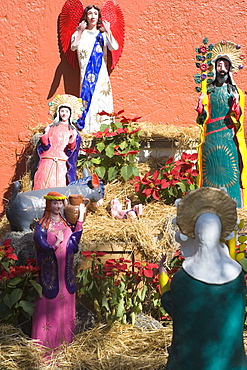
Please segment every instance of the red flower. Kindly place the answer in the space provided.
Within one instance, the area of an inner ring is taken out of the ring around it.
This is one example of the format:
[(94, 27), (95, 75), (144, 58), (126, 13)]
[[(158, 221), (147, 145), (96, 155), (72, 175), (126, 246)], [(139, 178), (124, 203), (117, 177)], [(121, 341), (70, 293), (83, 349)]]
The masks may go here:
[(3, 242), (3, 246), (8, 247), (12, 246), (11, 245), (11, 239), (7, 239)]
[(201, 46), (199, 49), (199, 52), (205, 54), (208, 50), (209, 49), (205, 46)]
[(105, 252), (89, 251), (82, 251), (81, 254), (86, 257), (88, 258), (92, 258), (101, 257), (105, 255), (106, 254)]
[(153, 278), (153, 268), (158, 268), (158, 266), (157, 264), (145, 262), (138, 261), (134, 263), (134, 266), (138, 268), (139, 270), (140, 275), (143, 275), (149, 278)]
[(132, 261), (126, 260), (123, 258), (119, 258), (121, 259), (110, 259), (105, 262), (103, 270), (106, 275), (114, 275), (119, 273), (120, 272), (126, 272), (127, 268), (128, 270), (128, 265), (126, 265)]
[(95, 147), (93, 148), (84, 148), (83, 151), (84, 152), (88, 155), (89, 154), (95, 154), (99, 153)]
[(118, 128), (115, 132), (118, 134), (124, 133), (128, 133), (128, 128), (120, 128), (122, 127)]
[(200, 69), (204, 72), (207, 71), (208, 67), (209, 66), (205, 63), (203, 63), (200, 65)]
[(150, 173), (147, 173), (141, 181), (142, 184), (147, 186), (141, 193), (142, 195), (148, 198), (151, 196), (155, 199), (158, 200), (160, 197), (160, 193), (159, 195), (161, 181), (159, 178), (158, 180), (159, 172), (158, 170), (154, 172), (153, 175), (150, 175)]
[(104, 115), (111, 116), (114, 114), (106, 112), (104, 110), (99, 113), (98, 114), (98, 115), (103, 116)]
[(10, 247), (7, 247), (7, 250), (5, 247), (5, 257), (9, 259), (18, 260), (17, 256), (13, 253), (12, 253), (14, 249)]
[(140, 128), (136, 129), (135, 129), (129, 132), (129, 134), (132, 134), (141, 130)]
[(104, 136), (107, 137), (114, 136), (118, 135), (114, 132), (109, 132), (109, 127), (107, 127), (103, 132), (99, 131), (95, 133), (92, 134), (95, 136), (95, 137), (100, 139), (104, 137)]
[(141, 116), (135, 116), (135, 117), (131, 119), (132, 118), (128, 118), (124, 116), (122, 116), (122, 118), (120, 122), (123, 123), (128, 122), (126, 123), (131, 122), (135, 122), (141, 118)]
[(176, 164), (181, 164), (185, 162), (188, 163), (186, 162), (191, 162), (197, 160), (198, 156), (198, 154), (197, 153), (189, 154), (185, 152), (183, 152), (181, 156), (181, 159), (176, 161)]

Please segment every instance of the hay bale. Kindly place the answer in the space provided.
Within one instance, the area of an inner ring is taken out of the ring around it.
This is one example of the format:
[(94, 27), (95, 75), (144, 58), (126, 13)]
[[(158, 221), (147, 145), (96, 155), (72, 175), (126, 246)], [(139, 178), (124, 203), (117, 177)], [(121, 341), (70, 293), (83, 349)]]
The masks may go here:
[(44, 348), (40, 346), (34, 341), (24, 335), (22, 331), (9, 325), (0, 325), (0, 370), (29, 370), (42, 369), (41, 365), (43, 362)]
[(123, 325), (116, 323), (111, 327), (101, 325), (87, 332), (77, 335), (73, 343), (60, 349), (61, 350), (54, 354), (54, 359), (51, 363), (49, 369), (57, 367), (60, 369), (72, 370), (127, 370), (156, 369), (165, 364), (167, 359), (167, 346), (170, 345), (171, 337), (171, 328), (149, 331), (143, 331), (129, 325)]

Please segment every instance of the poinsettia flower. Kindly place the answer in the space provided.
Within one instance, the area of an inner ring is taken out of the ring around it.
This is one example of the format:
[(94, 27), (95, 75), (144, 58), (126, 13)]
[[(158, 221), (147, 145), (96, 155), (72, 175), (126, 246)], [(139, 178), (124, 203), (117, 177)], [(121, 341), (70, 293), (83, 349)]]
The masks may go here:
[(98, 154), (99, 153), (95, 147), (93, 148), (84, 148), (83, 151), (84, 153), (85, 151), (86, 155), (93, 154)]
[(138, 193), (140, 189), (141, 184), (141, 180), (140, 176), (135, 176), (133, 181), (132, 179), (130, 182), (134, 187), (136, 192)]
[(135, 129), (129, 132), (129, 134), (132, 134), (137, 132), (141, 130), (142, 129), (139, 128)]
[(6, 250), (5, 248), (5, 257), (9, 259), (18, 260), (17, 256), (13, 252), (14, 249), (10, 247), (9, 246)]
[(99, 112), (98, 115), (103, 116), (103, 115), (112, 116), (112, 113), (109, 113), (103, 110), (104, 111)]
[(101, 257), (105, 255), (106, 254), (105, 252), (89, 251), (82, 251), (81, 254), (86, 257), (88, 258), (92, 258)]
[(160, 193), (159, 195), (160, 189), (160, 185), (161, 181), (159, 178), (158, 180), (159, 172), (158, 170), (151, 175), (148, 173), (145, 175), (141, 182), (143, 182), (141, 183), (147, 186), (147, 187), (143, 189), (141, 194), (146, 197), (148, 198), (152, 196), (155, 200), (159, 200), (160, 198)]
[(125, 156), (129, 155), (127, 154), (129, 153), (124, 153), (114, 152), (114, 155)]
[(106, 128), (103, 132), (99, 131), (95, 133), (92, 134), (97, 138), (101, 138), (105, 136), (109, 131), (109, 128)]
[(194, 161), (198, 158), (198, 154), (196, 153), (189, 154), (185, 152), (183, 152), (181, 156), (181, 159), (176, 161), (176, 163), (180, 164), (181, 163), (186, 162), (190, 162)]
[(117, 134), (126, 133), (128, 132), (128, 129), (126, 128), (120, 128), (122, 127), (119, 128), (115, 131)]
[(128, 263), (132, 262), (131, 261), (121, 258), (119, 259), (110, 259), (105, 262), (103, 269), (103, 271), (106, 276), (110, 276), (118, 274), (121, 272), (126, 272), (126, 271), (128, 268)]
[(169, 164), (173, 162), (174, 160), (173, 156), (172, 158), (171, 156), (166, 162), (166, 164)]
[(122, 118), (120, 122), (122, 123), (129, 122), (135, 122), (141, 118), (141, 116), (136, 116), (133, 118), (128, 118), (124, 116), (122, 116)]
[(12, 246), (11, 245), (11, 239), (7, 239), (3, 242), (3, 246), (8, 247)]
[(150, 263), (143, 261), (136, 261), (134, 264), (135, 267), (139, 269), (140, 276), (141, 275), (143, 275), (149, 278), (152, 278), (154, 273), (153, 268), (158, 268), (158, 265), (154, 263)]

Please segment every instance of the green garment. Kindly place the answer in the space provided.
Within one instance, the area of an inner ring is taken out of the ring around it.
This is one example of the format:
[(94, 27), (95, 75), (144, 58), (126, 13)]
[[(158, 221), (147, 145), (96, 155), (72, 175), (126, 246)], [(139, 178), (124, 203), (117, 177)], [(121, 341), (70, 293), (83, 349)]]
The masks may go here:
[[(171, 285), (171, 303), (173, 323), (173, 335), (172, 344), (169, 350), (169, 356), (166, 370), (247, 370), (247, 362), (243, 344), (243, 333), (245, 310), (245, 304), (246, 288), (244, 276), (242, 272), (235, 280), (221, 285), (209, 284), (196, 280), (190, 276), (181, 268), (173, 277)], [(163, 299), (164, 307), (165, 309), (165, 299)]]
[(209, 94), (209, 120), (206, 124), (205, 139), (202, 149), (202, 187), (214, 187), (218, 188), (226, 186), (228, 194), (237, 202), (237, 207), (242, 207), (241, 195), (240, 172), (240, 157), (237, 146), (235, 136), (235, 128), (229, 115), (231, 110), (233, 99), (232, 93), (229, 94), (227, 90), (227, 84), (215, 88), (215, 90)]

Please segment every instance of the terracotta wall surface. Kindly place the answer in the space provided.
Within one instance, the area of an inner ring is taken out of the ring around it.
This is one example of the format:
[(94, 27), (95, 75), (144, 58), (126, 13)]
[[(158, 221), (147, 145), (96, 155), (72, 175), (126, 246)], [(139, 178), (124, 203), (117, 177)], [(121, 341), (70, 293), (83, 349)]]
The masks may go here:
[[(126, 27), (125, 45), (121, 59), (111, 75), (111, 79), (114, 96), (115, 110), (125, 109), (126, 115), (141, 115), (144, 121), (182, 125), (195, 124), (196, 115), (194, 109), (198, 95), (195, 91), (193, 76), (197, 71), (195, 64), (195, 47), (200, 45), (204, 37), (209, 37), (209, 41), (213, 43), (225, 39), (241, 44), (243, 51), (247, 51), (247, 0), (231, 0), (223, 2), (218, 0), (185, 0), (162, 1), (157, 2), (149, 0), (118, 0), (125, 17)], [(30, 127), (50, 122), (47, 103), (57, 94), (68, 93), (79, 94), (79, 71), (71, 68), (64, 59), (60, 57), (57, 36), (57, 20), (65, 0), (13, 0), (1, 2), (0, 19), (1, 25), (0, 40), (1, 44), (0, 61), (1, 110), (0, 121), (0, 156), (1, 160), (0, 197), (9, 196), (9, 186), (13, 180), (20, 177), (24, 169), (17, 161), (23, 161), (21, 154), (27, 145), (30, 137)], [(238, 85), (245, 91), (247, 79), (247, 69), (243, 69), (235, 79)], [(104, 2), (100, 0), (97, 5), (101, 6)]]

